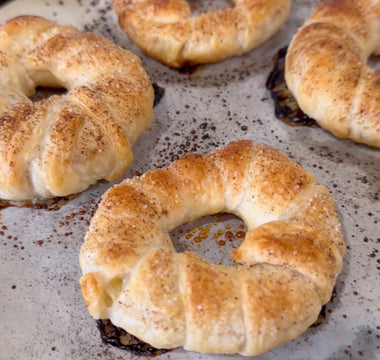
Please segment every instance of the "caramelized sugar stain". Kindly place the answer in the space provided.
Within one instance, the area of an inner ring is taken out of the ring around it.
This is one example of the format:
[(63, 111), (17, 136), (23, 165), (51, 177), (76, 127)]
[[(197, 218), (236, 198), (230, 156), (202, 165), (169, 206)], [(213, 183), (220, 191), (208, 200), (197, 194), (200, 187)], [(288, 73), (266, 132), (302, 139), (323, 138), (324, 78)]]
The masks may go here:
[(336, 287), (334, 287), (332, 293), (331, 299), (330, 300), (327, 304), (323, 305), (317, 319), (311, 326), (312, 327), (316, 327), (321, 325), (327, 321), (328, 313), (329, 315), (332, 311), (330, 307), (331, 305), (334, 301), (337, 295), (337, 292)]
[(80, 194), (74, 194), (69, 196), (63, 197), (55, 197), (50, 199), (40, 200), (36, 200), (16, 201), (0, 199), (0, 210), (10, 207), (18, 207), (38, 209), (51, 210), (58, 210), (67, 203), (78, 196)]
[(285, 47), (280, 49), (274, 58), (274, 66), (267, 79), (266, 84), (266, 88), (270, 91), (272, 99), (274, 100), (275, 110), (275, 115), (286, 124), (292, 126), (299, 126), (320, 127), (315, 120), (311, 118), (300, 109), (296, 100), (291, 93), (286, 84), (284, 75), (285, 65), (285, 59), (287, 51), (287, 47)]
[(180, 74), (188, 75), (193, 79), (195, 79), (201, 76), (203, 73), (206, 65), (204, 64), (192, 64), (188, 63), (190, 64), (185, 65), (182, 67), (178, 69), (177, 69)]
[(166, 349), (157, 349), (125, 331), (124, 329), (117, 327), (108, 319), (101, 320), (97, 320), (98, 329), (100, 330), (101, 337), (104, 343), (111, 345), (130, 352), (135, 355), (144, 356), (154, 357), (160, 355), (171, 350)]
[[(243, 221), (239, 221), (239, 223), (232, 225), (228, 223), (228, 220), (232, 215), (227, 213), (222, 213), (209, 217), (214, 219), (212, 223), (195, 226), (181, 225), (176, 229), (175, 234), (179, 240), (184, 233), (185, 242), (183, 243), (185, 251), (194, 244), (191, 244), (190, 240), (195, 244), (199, 244), (211, 237), (219, 247), (229, 244), (232, 249), (237, 248), (245, 237), (247, 229)], [(223, 227), (220, 223), (227, 221), (227, 223)]]
[(153, 83), (152, 85), (154, 92), (154, 98), (153, 107), (154, 107), (159, 104), (165, 94), (165, 89), (157, 84), (158, 83)]

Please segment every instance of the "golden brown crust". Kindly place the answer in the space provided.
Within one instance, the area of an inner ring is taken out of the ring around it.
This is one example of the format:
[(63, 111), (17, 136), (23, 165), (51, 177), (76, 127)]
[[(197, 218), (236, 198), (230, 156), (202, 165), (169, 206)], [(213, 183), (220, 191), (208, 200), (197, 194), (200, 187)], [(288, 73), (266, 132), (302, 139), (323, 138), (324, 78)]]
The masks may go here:
[(285, 66), (285, 76), (287, 84), (303, 111), (318, 122), (325, 129), (331, 132), (337, 137), (346, 138), (375, 147), (380, 147), (380, 76), (372, 69), (367, 66), (367, 58), (372, 54), (380, 54), (380, 0), (375, 0), (326, 0), (317, 6), (314, 13), (309, 17), (295, 35), (288, 49)]
[(243, 314), (241, 305), (240, 284), (236, 279), (234, 268), (210, 263), (194, 254), (186, 251), (181, 256), (179, 261), (182, 271), (181, 286), (184, 305), (184, 312), (186, 320), (186, 337), (183, 345), (185, 349), (194, 350), (204, 353), (215, 352), (215, 344), (218, 344), (217, 353), (238, 353), (245, 340), (245, 328)]
[(296, 269), (300, 273), (309, 278), (314, 284), (322, 298), (323, 303), (327, 302), (330, 297), (330, 289), (332, 289), (335, 283), (335, 276), (340, 270), (342, 266), (341, 260), (341, 255), (333, 242), (321, 232), (303, 224), (281, 220), (264, 224), (250, 231), (247, 235), (242, 245), (230, 255), (236, 262), (251, 265), (257, 263), (265, 263), (285, 266)]
[(118, 17), (120, 26), (144, 53), (172, 67), (180, 67), (197, 64), (214, 62), (245, 53), (256, 47), (276, 33), (287, 18), (290, 10), (290, 0), (231, 0), (233, 8), (226, 8), (213, 12), (205, 13), (198, 16), (193, 16), (187, 0), (114, 0), (114, 9)]
[[(152, 170), (141, 176), (127, 179), (106, 192), (92, 220), (80, 253), (80, 263), (83, 273), (81, 281), (82, 292), (90, 313), (94, 318), (110, 318), (112, 322), (158, 348), (170, 348), (181, 346), (192, 351), (252, 355), (258, 354), (297, 336), (315, 321), (322, 305), (329, 300), (337, 277), (342, 267), (344, 243), (333, 199), (326, 187), (318, 185), (314, 177), (283, 154), (263, 144), (254, 146), (250, 141), (238, 141), (205, 155), (188, 154), (165, 169)], [(239, 248), (231, 254), (237, 265), (229, 266), (212, 264), (190, 252), (177, 254), (170, 240), (169, 231), (182, 223), (224, 210), (241, 217), (247, 225), (247, 236)]]
[[(70, 26), (62, 26), (37, 16), (21, 16), (8, 21), (0, 29), (0, 73), (2, 77), (0, 87), (0, 171), (0, 197), (15, 200), (63, 196), (82, 191), (100, 179), (113, 180), (121, 176), (132, 161), (131, 148), (139, 135), (150, 125), (153, 114), (153, 90), (147, 75), (141, 66), (141, 62), (135, 55), (118, 47), (103, 37), (90, 33), (84, 33)], [(66, 94), (35, 102), (29, 99), (37, 86), (63, 87), (67, 90)]]
[(240, 268), (238, 280), (241, 285), (242, 303), (245, 320), (246, 343), (240, 354), (248, 356), (266, 351), (286, 341), (297, 337), (315, 322), (320, 311), (321, 301), (313, 282), (308, 278), (302, 275), (296, 270), (289, 268), (272, 266), (264, 263), (248, 267)]

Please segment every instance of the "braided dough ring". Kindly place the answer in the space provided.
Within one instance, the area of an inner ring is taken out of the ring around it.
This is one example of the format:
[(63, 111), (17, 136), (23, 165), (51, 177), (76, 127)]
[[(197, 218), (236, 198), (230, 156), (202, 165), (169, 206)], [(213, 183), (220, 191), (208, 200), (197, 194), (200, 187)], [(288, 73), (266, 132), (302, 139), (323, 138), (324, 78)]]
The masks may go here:
[(185, 0), (114, 0), (114, 10), (118, 17), (120, 26), (137, 46), (147, 55), (172, 67), (182, 67), (196, 64), (216, 62), (227, 58), (245, 53), (258, 46), (277, 32), (289, 15), (291, 0), (230, 0), (234, 8), (226, 8), (196, 16), (192, 15), (189, 3)]
[[(150, 125), (153, 114), (153, 90), (147, 74), (142, 68), (140, 59), (131, 53), (122, 49), (103, 37), (90, 33), (83, 33), (71, 26), (61, 26), (40, 17), (22, 16), (8, 21), (0, 29), (0, 198), (22, 200), (67, 195), (82, 191), (100, 179), (113, 180), (121, 176), (132, 161), (131, 148), (139, 135)], [(67, 88), (67, 93), (61, 96), (56, 95), (33, 103), (29, 98), (38, 86)]]
[[(95, 318), (110, 318), (113, 323), (158, 348), (172, 348), (183, 345), (189, 351), (255, 355), (296, 337), (315, 321), (323, 304), (329, 300), (337, 276), (341, 269), (344, 243), (333, 199), (326, 187), (317, 184), (315, 178), (280, 152), (261, 144), (255, 146), (249, 141), (239, 141), (205, 155), (191, 154), (186, 155), (166, 169), (153, 170), (140, 177), (127, 179), (106, 192), (92, 220), (80, 253), (80, 265), (82, 269), (81, 289), (90, 313)], [(231, 256), (238, 263), (233, 267), (210, 263), (191, 252), (176, 253), (168, 233), (177, 226), (206, 215), (219, 212), (230, 212), (242, 218), (248, 229), (245, 240)]]
[(367, 59), (371, 54), (380, 55), (380, 0), (327, 0), (317, 6), (315, 11), (298, 31), (294, 37), (289, 47), (285, 64), (285, 78), (289, 88), (297, 100), (302, 110), (317, 121), (322, 127), (340, 138), (346, 138), (375, 147), (380, 147), (380, 77), (374, 70), (367, 66)]

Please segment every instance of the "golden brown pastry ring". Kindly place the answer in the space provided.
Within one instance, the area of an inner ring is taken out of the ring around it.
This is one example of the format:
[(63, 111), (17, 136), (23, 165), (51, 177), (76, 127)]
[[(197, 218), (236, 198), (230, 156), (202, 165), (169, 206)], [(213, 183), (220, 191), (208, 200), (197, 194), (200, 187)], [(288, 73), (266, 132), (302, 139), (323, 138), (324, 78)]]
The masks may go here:
[[(43, 18), (34, 16), (21, 16), (6, 22), (0, 29), (0, 197), (4, 199), (21, 200), (68, 195), (82, 191), (100, 179), (113, 180), (121, 176), (132, 161), (132, 146), (140, 134), (150, 125), (153, 114), (153, 90), (147, 74), (142, 68), (140, 59), (131, 53), (118, 47), (108, 40), (92, 33), (84, 33), (70, 26), (60, 26)], [(34, 93), (37, 86), (66, 88), (66, 94), (34, 102), (28, 98)]]
[[(167, 168), (153, 170), (141, 176), (125, 180), (106, 192), (92, 220), (80, 253), (80, 263), (83, 274), (81, 281), (82, 292), (90, 313), (94, 318), (109, 319), (116, 325), (158, 348), (172, 348), (183, 345), (186, 350), (205, 352), (255, 355), (296, 337), (308, 328), (317, 318), (322, 305), (329, 300), (338, 274), (341, 269), (344, 243), (333, 199), (326, 187), (317, 184), (313, 176), (280, 152), (261, 144), (255, 146), (249, 141), (239, 141), (205, 155), (187, 154)], [(190, 252), (176, 253), (168, 233), (177, 226), (217, 212), (230, 212), (243, 219), (248, 229), (245, 241), (231, 255), (237, 266), (215, 265)]]
[(298, 30), (289, 47), (285, 64), (285, 78), (289, 88), (297, 100), (300, 107), (305, 113), (316, 120), (321, 127), (341, 138), (346, 138), (375, 147), (380, 147), (380, 76), (367, 65), (367, 59), (371, 54), (380, 55), (380, 0), (326, 0), (317, 6), (314, 13), (308, 18), (303, 26)]
[(114, 10), (118, 17), (120, 26), (137, 46), (147, 55), (169, 66), (178, 68), (191, 65), (221, 61), (227, 58), (245, 53), (258, 46), (277, 32), (287, 18), (290, 10), (291, 0), (231, 0), (233, 7), (202, 14), (198, 16), (192, 15), (189, 3), (185, 0), (114, 0)]

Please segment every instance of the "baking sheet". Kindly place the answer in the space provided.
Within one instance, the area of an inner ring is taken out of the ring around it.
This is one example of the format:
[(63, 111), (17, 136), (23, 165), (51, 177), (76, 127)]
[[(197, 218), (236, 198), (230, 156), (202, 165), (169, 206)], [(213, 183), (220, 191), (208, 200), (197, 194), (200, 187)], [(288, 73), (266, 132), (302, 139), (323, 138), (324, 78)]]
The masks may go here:
[[(347, 246), (343, 270), (337, 281), (336, 292), (331, 302), (327, 304), (325, 316), (321, 324), (311, 328), (297, 339), (255, 358), (259, 360), (288, 359), (307, 360), (380, 359), (380, 292), (379, 283), (380, 261), (380, 204), (380, 155), (378, 150), (359, 145), (347, 140), (341, 140), (318, 128), (290, 127), (275, 118), (273, 103), (264, 85), (272, 66), (272, 58), (279, 49), (288, 44), (296, 29), (302, 24), (318, 1), (294, 0), (290, 17), (279, 33), (260, 47), (246, 55), (215, 64), (202, 66), (191, 72), (174, 70), (142, 55), (118, 27), (111, 1), (59, 0), (21, 0), (7, 3), (0, 8), (0, 22), (19, 14), (34, 14), (101, 34), (140, 56), (151, 80), (165, 90), (165, 95), (154, 110), (154, 120), (152, 126), (138, 141), (134, 147), (135, 160), (125, 177), (166, 165), (186, 152), (192, 151), (205, 152), (234, 140), (247, 139), (267, 143), (287, 153), (291, 158), (316, 175), (319, 181), (329, 187), (336, 200)], [(79, 281), (81, 274), (78, 262), (78, 253), (86, 230), (100, 197), (111, 184), (101, 182), (78, 196), (51, 204), (47, 209), (35, 207), (8, 207), (1, 210), (0, 221), (0, 359), (73, 359), (131, 359), (136, 357), (124, 351), (102, 343), (95, 321), (90, 317), (81, 296)], [(174, 230), (171, 235), (179, 252), (185, 249), (195, 251), (212, 261), (227, 263), (229, 252), (240, 243), (244, 227), (239, 219), (222, 214), (205, 218)], [(178, 349), (157, 357), (161, 360), (228, 359), (232, 356), (202, 355)], [(197, 2), (204, 9), (219, 7), (217, 1)], [(379, 60), (371, 58), (370, 63), (379, 71)]]

